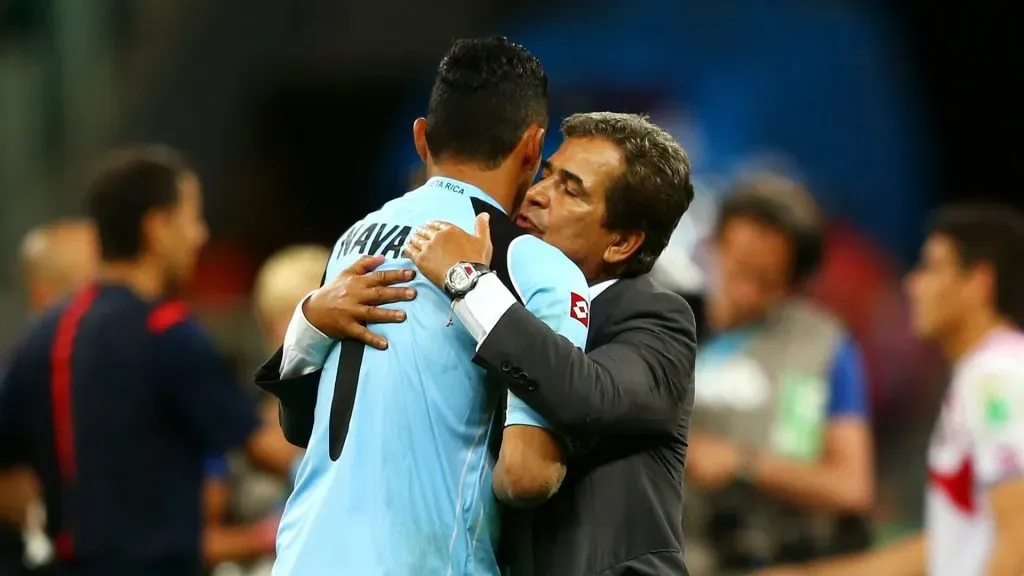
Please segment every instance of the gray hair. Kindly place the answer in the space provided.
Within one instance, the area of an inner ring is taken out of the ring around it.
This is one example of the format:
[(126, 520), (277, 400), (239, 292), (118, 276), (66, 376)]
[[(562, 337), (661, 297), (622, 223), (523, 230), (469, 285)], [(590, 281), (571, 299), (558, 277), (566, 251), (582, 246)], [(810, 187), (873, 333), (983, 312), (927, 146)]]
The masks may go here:
[(649, 121), (646, 116), (624, 113), (593, 112), (570, 115), (561, 123), (561, 132), (565, 138), (600, 138), (615, 144), (625, 156), (625, 170), (608, 189), (606, 201), (605, 227), (610, 230), (639, 231), (644, 233), (645, 239), (627, 265), (624, 275), (633, 276), (649, 272), (667, 245), (672, 234), (694, 197), (694, 189), (691, 179), (690, 162), (685, 151), (668, 132)]

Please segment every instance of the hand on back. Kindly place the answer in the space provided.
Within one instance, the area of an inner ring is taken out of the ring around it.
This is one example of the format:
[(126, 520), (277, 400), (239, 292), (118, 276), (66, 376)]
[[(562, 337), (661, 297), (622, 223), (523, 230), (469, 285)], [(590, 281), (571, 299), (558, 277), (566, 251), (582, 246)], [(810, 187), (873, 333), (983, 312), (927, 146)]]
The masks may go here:
[(315, 291), (303, 304), (303, 313), (310, 324), (332, 339), (355, 339), (380, 350), (387, 349), (387, 340), (371, 331), (366, 325), (372, 323), (399, 323), (405, 321), (405, 313), (400, 310), (380, 307), (386, 304), (413, 300), (417, 294), (414, 288), (394, 285), (411, 281), (415, 276), (415, 271), (408, 269), (375, 271), (386, 259), (381, 256), (364, 256)]
[[(375, 271), (386, 259), (381, 256), (364, 256), (313, 293), (303, 304), (303, 313), (310, 324), (332, 339), (355, 339), (380, 350), (387, 349), (387, 340), (371, 331), (366, 325), (373, 323), (399, 323), (405, 320), (404, 311), (380, 307), (386, 304), (412, 300), (417, 296), (414, 288), (394, 285), (411, 281), (417, 272), (409, 269)], [(438, 287), (443, 287), (446, 273), (454, 264), (461, 261), (490, 264), (492, 249), (489, 228), (489, 215), (483, 214), (476, 218), (476, 234), (472, 235), (453, 225), (443, 222), (431, 222), (415, 230), (404, 249), (404, 255), (412, 260), (423, 274)]]

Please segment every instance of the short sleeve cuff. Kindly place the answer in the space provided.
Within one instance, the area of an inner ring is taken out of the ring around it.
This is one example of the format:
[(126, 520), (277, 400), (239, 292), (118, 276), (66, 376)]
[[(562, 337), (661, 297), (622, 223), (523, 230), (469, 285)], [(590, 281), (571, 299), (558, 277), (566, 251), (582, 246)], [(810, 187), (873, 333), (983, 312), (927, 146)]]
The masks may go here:
[(296, 307), (286, 333), (283, 348), (280, 375), (284, 379), (305, 375), (314, 372), (322, 367), (333, 341), (309, 323), (303, 313), (303, 305), (314, 292), (310, 292)]
[(550, 430), (552, 427), (548, 421), (516, 397), (510, 393), (508, 399), (505, 422), (505, 426), (522, 425), (537, 427)]
[(474, 288), (468, 292), (464, 298), (455, 302), (453, 308), (456, 315), (476, 341), (478, 350), (490, 332), (510, 307), (516, 303), (516, 298), (504, 285), (495, 273), (490, 273), (481, 277)]

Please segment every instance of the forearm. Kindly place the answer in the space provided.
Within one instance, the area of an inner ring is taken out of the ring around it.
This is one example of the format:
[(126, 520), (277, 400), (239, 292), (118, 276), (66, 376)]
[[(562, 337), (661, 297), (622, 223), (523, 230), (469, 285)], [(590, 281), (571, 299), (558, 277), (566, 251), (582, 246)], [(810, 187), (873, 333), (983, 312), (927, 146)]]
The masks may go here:
[(271, 551), (258, 535), (258, 529), (254, 526), (207, 526), (205, 530), (203, 540), (204, 562), (207, 566), (214, 566), (223, 562), (252, 560)]
[(0, 470), (0, 521), (19, 528), (25, 525), (29, 508), (33, 502), (39, 498), (38, 487), (35, 477), (31, 470), (21, 467)]
[(1000, 535), (996, 540), (987, 562), (985, 576), (1019, 576), (1024, 573), (1024, 550), (1021, 540)]
[(564, 466), (557, 470), (548, 471), (545, 476), (547, 481), (538, 482), (536, 478), (529, 478), (510, 471), (499, 462), (494, 471), (492, 486), (495, 497), (504, 504), (514, 508), (527, 509), (537, 507), (556, 493), (565, 474)]
[[(300, 448), (288, 441), (283, 432), (276, 424), (265, 423), (250, 440), (247, 446), (247, 456), (252, 463), (264, 470), (283, 478), (289, 478), (294, 460), (301, 452)], [(278, 419), (276, 406), (274, 418)]]
[(548, 420), (561, 432), (569, 436), (586, 436), (625, 433), (671, 432), (678, 424), (681, 412), (681, 402), (668, 386), (659, 386), (647, 362), (628, 346), (607, 346), (604, 354), (595, 354), (593, 358), (551, 330), (519, 305), (512, 305), (505, 310), (493, 327), (482, 334), (473, 334), (481, 342), (475, 361), (494, 373), (506, 387)]
[(565, 461), (567, 456), (562, 446), (549, 431), (534, 425), (512, 424), (505, 426), (499, 456), (493, 473), (493, 490), (497, 498), (505, 504), (519, 508), (528, 508), (536, 506), (550, 498), (558, 489), (566, 473)]
[(671, 432), (679, 425), (681, 405), (671, 395), (661, 393), (649, 371), (624, 372), (615, 364), (605, 365), (592, 359), (566, 341), (546, 343), (547, 347), (532, 338), (522, 338), (516, 343), (508, 343), (502, 362), (515, 362), (530, 378), (503, 375), (506, 386), (552, 423), (557, 430), (569, 436), (596, 436), (620, 433), (640, 433)]
[(251, 461), (261, 468), (286, 479), (290, 477), (294, 460), (302, 452), (299, 448), (291, 444), (285, 437), (280, 427), (279, 403), (272, 398), (267, 398), (261, 405), (262, 426), (250, 440), (247, 447), (247, 455)]
[(869, 512), (874, 500), (874, 487), (870, 474), (860, 474), (846, 467), (823, 462), (804, 463), (787, 460), (768, 454), (762, 454), (755, 458), (750, 480), (763, 492), (774, 495), (799, 506), (821, 510), (860, 513)]
[(874, 576), (878, 575), (893, 576), (925, 576), (927, 567), (926, 556), (926, 541), (923, 535), (918, 535), (876, 551), (818, 562), (808, 565), (800, 572), (802, 576)]

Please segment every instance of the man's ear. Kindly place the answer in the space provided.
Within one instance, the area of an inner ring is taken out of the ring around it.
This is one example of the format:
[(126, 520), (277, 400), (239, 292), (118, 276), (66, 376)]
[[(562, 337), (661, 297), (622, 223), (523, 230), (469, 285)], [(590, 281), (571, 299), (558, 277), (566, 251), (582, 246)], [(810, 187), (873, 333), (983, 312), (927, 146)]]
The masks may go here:
[(418, 117), (413, 124), (413, 132), (414, 142), (418, 155), (424, 163), (428, 163), (429, 151), (426, 141), (426, 134), (427, 122), (424, 117)]
[(544, 141), (546, 134), (546, 129), (538, 125), (531, 125), (524, 133), (520, 145), (523, 151), (522, 157), (523, 161), (523, 169), (535, 175), (539, 169), (542, 157)]
[(52, 289), (48, 286), (46, 282), (35, 280), (31, 280), (28, 285), (27, 290), (27, 296), (34, 309), (40, 309), (53, 302), (57, 299)]
[(169, 221), (171, 216), (167, 211), (161, 210), (151, 210), (142, 218), (142, 251), (149, 251), (151, 250), (157, 253), (161, 253), (168, 240), (168, 230), (173, 226)]
[(971, 270), (971, 279), (968, 290), (971, 292), (971, 296), (979, 301), (983, 301), (986, 297), (985, 295), (997, 293), (997, 274), (993, 266), (986, 262), (978, 262)]
[(624, 231), (614, 232), (611, 237), (611, 241), (604, 252), (603, 259), (605, 263), (614, 265), (625, 263), (642, 245), (646, 237), (643, 231), (636, 230), (634, 231)]

